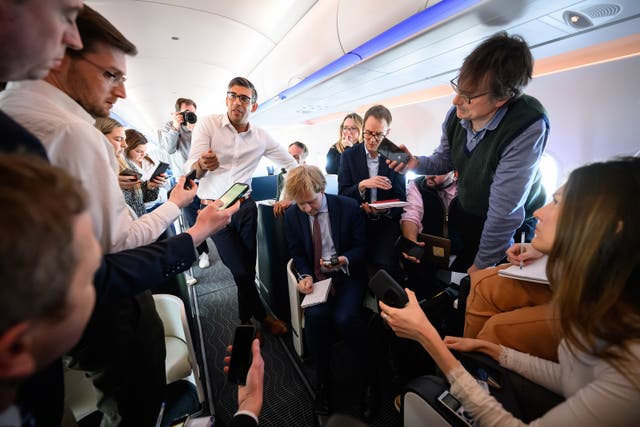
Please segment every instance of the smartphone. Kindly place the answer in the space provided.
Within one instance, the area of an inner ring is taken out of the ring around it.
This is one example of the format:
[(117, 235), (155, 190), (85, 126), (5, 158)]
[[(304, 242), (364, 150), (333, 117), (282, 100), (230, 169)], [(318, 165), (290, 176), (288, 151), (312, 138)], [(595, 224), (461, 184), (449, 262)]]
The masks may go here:
[(142, 178), (142, 174), (134, 170), (129, 168), (124, 168), (119, 174), (119, 175), (126, 176), (134, 176), (138, 179)]
[(402, 252), (406, 253), (406, 254), (419, 260), (421, 260), (424, 254), (424, 247), (421, 246), (414, 242), (408, 239), (403, 236), (399, 236), (397, 244), (397, 248)]
[(185, 180), (183, 187), (185, 190), (189, 190), (193, 187), (192, 186), (190, 182), (191, 180), (195, 180), (197, 172), (194, 168), (190, 173), (186, 175)]
[(369, 282), (368, 286), (372, 290), (379, 300), (392, 307), (399, 308), (403, 308), (409, 301), (408, 297), (405, 291), (386, 271), (381, 269), (377, 271)]
[(399, 163), (405, 163), (405, 164), (409, 161), (410, 157), (408, 154), (403, 151), (391, 141), (385, 137), (381, 142), (379, 146), (377, 151), (386, 158), (392, 161), (395, 161)]
[(160, 161), (158, 165), (150, 177), (149, 180), (150, 181), (152, 180), (159, 175), (165, 173), (168, 168), (169, 168), (169, 164), (164, 162)]
[(241, 325), (236, 328), (233, 343), (227, 379), (231, 383), (245, 385), (248, 371), (252, 361), (252, 345), (255, 335), (255, 327), (252, 325)]
[(473, 419), (465, 412), (463, 407), (460, 401), (446, 389), (443, 393), (438, 396), (437, 400), (446, 408), (458, 418), (466, 425), (471, 427), (473, 424)]
[(221, 210), (229, 207), (232, 205), (242, 197), (249, 191), (249, 185), (242, 183), (235, 183), (217, 200), (222, 200), (223, 204), (219, 209)]

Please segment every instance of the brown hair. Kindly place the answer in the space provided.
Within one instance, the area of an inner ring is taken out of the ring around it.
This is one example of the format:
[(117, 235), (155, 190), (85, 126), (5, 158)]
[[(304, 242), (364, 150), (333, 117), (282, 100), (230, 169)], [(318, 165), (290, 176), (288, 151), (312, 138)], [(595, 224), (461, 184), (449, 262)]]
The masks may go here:
[(121, 51), (128, 55), (135, 56), (137, 53), (137, 47), (131, 42), (112, 24), (100, 14), (85, 3), (76, 20), (77, 27), (84, 47), (80, 50), (67, 49), (66, 53), (73, 57), (81, 56), (88, 52), (91, 52), (95, 50), (96, 43), (104, 43)]
[(363, 126), (364, 128), (364, 124), (370, 116), (382, 121), (382, 120), (386, 121), (387, 126), (390, 126), (392, 121), (392, 117), (390, 112), (385, 106), (381, 105), (376, 105), (369, 108), (364, 115)]
[(185, 104), (190, 105), (197, 109), (197, 107), (196, 103), (192, 99), (186, 98), (178, 98), (175, 103), (175, 111), (180, 113), (182, 104)]
[(346, 115), (343, 119), (340, 125), (339, 130), (338, 140), (334, 145), (338, 152), (341, 153), (347, 148), (342, 143), (342, 132), (344, 124), (347, 119), (351, 119), (355, 124), (359, 131), (358, 142), (361, 142), (362, 140), (363, 120), (361, 116), (354, 112)]
[(319, 193), (324, 191), (326, 186), (326, 180), (320, 169), (318, 167), (310, 165), (301, 165), (288, 172), (288, 177), (285, 183), (285, 192), (288, 197), (295, 200), (298, 197), (305, 196), (311, 194)]
[[(140, 132), (134, 129), (128, 129), (125, 131), (126, 139), (126, 143), (127, 147), (125, 149), (125, 155), (127, 155), (133, 150), (139, 146), (143, 145), (148, 143), (148, 141), (144, 135)], [(154, 164), (156, 163), (147, 155), (145, 155), (145, 159)]]
[(618, 160), (584, 166), (573, 171), (565, 185), (561, 212), (558, 221), (556, 234), (547, 265), (547, 274), (554, 288), (554, 301), (560, 317), (562, 332), (570, 347), (604, 360), (611, 364), (640, 390), (640, 379), (631, 372), (631, 366), (640, 362), (630, 351), (630, 344), (640, 342), (640, 221), (640, 206), (632, 195), (640, 193), (640, 158), (625, 158)]
[(50, 165), (40, 158), (26, 155), (0, 155), (0, 217), (1, 236), (0, 243), (0, 279), (2, 283), (0, 289), (0, 333), (23, 321), (57, 318), (64, 315), (68, 293), (79, 258), (73, 246), (74, 234), (74, 224), (76, 216), (86, 211), (87, 207), (81, 183), (60, 169)]
[(124, 127), (121, 123), (116, 120), (109, 117), (101, 117), (96, 119), (94, 126), (104, 134), (102, 135), (106, 135), (112, 132), (114, 129)]
[(288, 148), (292, 146), (296, 146), (301, 149), (303, 150), (303, 152), (301, 158), (303, 160), (307, 158), (308, 154), (308, 150), (307, 146), (303, 143), (299, 141), (294, 141), (293, 143), (289, 144)]
[(487, 86), (493, 98), (500, 99), (520, 96), (523, 89), (532, 78), (534, 60), (527, 44), (522, 37), (515, 35), (510, 36), (505, 32), (499, 32), (486, 40), (473, 50), (471, 54), (466, 57), (461, 68), (458, 81), (477, 89), (487, 80)]
[(230, 90), (232, 86), (239, 86), (251, 89), (252, 91), (252, 103), (256, 103), (258, 96), (257, 91), (251, 81), (243, 77), (235, 77), (229, 82), (228, 86), (228, 90)]

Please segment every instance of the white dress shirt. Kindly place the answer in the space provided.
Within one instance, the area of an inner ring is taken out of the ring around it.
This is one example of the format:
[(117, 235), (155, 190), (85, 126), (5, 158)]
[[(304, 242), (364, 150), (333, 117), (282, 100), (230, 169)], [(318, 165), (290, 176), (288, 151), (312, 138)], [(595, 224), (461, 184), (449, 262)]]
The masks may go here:
[(213, 171), (207, 171), (200, 181), (197, 195), (202, 199), (217, 199), (236, 182), (244, 183), (250, 185), (252, 176), (262, 157), (265, 156), (277, 164), (280, 168), (291, 169), (298, 165), (294, 158), (288, 153), (287, 149), (276, 142), (267, 132), (262, 129), (250, 126), (246, 132), (238, 133), (228, 119), (227, 114), (206, 116), (198, 121), (193, 131), (191, 148), (188, 160), (185, 165), (185, 169), (193, 169), (200, 156), (210, 149), (216, 154), (219, 162), (219, 167)]
[(81, 182), (87, 193), (89, 209), (95, 234), (103, 250), (108, 253), (136, 247), (154, 242), (158, 237), (180, 214), (180, 209), (172, 202), (168, 202), (151, 213), (135, 220), (128, 209), (109, 158), (113, 156), (113, 152), (108, 150), (109, 144), (104, 135), (94, 127), (95, 119), (90, 115), (75, 101), (59, 89), (44, 81), (10, 82), (5, 91), (0, 92), (0, 108), (20, 124), (39, 138), (45, 147), (51, 163), (62, 168)]

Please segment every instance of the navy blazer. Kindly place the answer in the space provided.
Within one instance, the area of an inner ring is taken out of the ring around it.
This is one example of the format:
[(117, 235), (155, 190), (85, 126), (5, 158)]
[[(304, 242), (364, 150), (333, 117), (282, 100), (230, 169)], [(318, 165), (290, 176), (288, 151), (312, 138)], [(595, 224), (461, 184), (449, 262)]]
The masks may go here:
[[(339, 190), (339, 194), (353, 199), (360, 203), (367, 202), (371, 202), (370, 189), (365, 189), (364, 199), (361, 195), (358, 189), (358, 184), (363, 180), (370, 178), (367, 163), (365, 144), (361, 143), (353, 146), (342, 153), (338, 178)], [(379, 155), (378, 175), (388, 177), (392, 184), (392, 188), (388, 190), (377, 189), (377, 199), (381, 200), (398, 199), (404, 201), (406, 200), (406, 192), (405, 177), (389, 168), (384, 157)], [(394, 218), (399, 218), (402, 212), (402, 208), (393, 208), (390, 215)]]
[[(366, 248), (366, 237), (364, 213), (354, 200), (341, 196), (326, 194), (332, 238), (338, 256), (345, 256), (349, 261), (349, 271), (351, 275), (364, 274), (364, 264)], [(285, 232), (290, 252), (293, 258), (295, 267), (299, 273), (314, 276), (314, 254), (309, 215), (299, 209), (297, 205), (293, 204), (285, 211)]]

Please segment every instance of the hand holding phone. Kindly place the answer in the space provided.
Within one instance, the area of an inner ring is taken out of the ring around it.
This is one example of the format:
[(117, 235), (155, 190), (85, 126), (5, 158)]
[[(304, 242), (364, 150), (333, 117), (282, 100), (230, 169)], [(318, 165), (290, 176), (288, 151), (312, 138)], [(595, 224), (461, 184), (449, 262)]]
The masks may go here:
[(149, 179), (149, 181), (153, 180), (157, 176), (166, 172), (170, 165), (168, 163), (160, 161), (158, 165), (152, 174)]
[(255, 327), (252, 325), (241, 325), (236, 328), (232, 348), (228, 372), (228, 381), (235, 384), (245, 385), (248, 372), (252, 362), (252, 345), (255, 335)]
[(424, 242), (422, 245), (404, 237), (405, 236), (400, 236), (397, 241), (396, 245), (399, 251), (407, 255), (407, 256), (415, 258), (419, 262), (424, 255)]
[(241, 198), (245, 196), (250, 190), (249, 185), (242, 183), (234, 183), (218, 200), (222, 201), (222, 206), (218, 207), (221, 210), (225, 209), (232, 205)]
[(126, 168), (121, 171), (120, 171), (119, 175), (124, 176), (133, 176), (137, 178), (135, 179), (140, 179), (142, 176), (142, 174), (134, 170), (129, 168)]
[(408, 297), (405, 291), (386, 271), (381, 269), (376, 272), (368, 284), (369, 288), (373, 291), (377, 298), (389, 306), (396, 308), (404, 308), (409, 301)]
[(190, 173), (186, 175), (185, 180), (183, 187), (185, 190), (189, 190), (192, 188), (191, 181), (195, 180), (197, 172), (194, 168)]
[(410, 156), (388, 139), (385, 137), (380, 144), (377, 151), (383, 156), (389, 160), (393, 162), (402, 163), (406, 164), (409, 160)]

